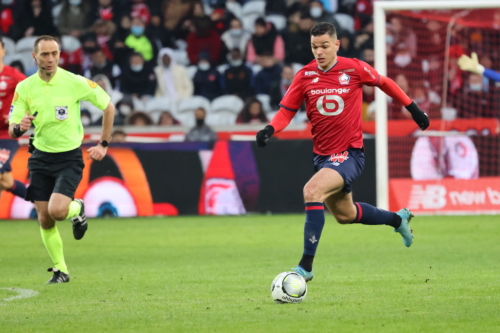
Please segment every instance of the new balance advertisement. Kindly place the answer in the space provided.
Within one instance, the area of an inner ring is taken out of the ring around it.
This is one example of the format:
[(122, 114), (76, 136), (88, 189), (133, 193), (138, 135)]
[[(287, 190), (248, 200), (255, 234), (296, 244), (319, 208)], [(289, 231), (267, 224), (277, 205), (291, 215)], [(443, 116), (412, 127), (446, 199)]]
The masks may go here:
[[(253, 142), (233, 141), (219, 141), (214, 144), (203, 143), (115, 144), (109, 149), (106, 157), (100, 163), (87, 159), (84, 147), (85, 166), (82, 180), (74, 197), (85, 199), (87, 216), (111, 216), (130, 217), (134, 216), (215, 215), (239, 215), (252, 212), (265, 213), (302, 213), (304, 209), (302, 188), (313, 174), (312, 145), (311, 140), (277, 140), (273, 139), (265, 149), (257, 148)], [(375, 204), (375, 157), (373, 140), (367, 140), (365, 171), (355, 183), (353, 191), (356, 200)], [(26, 219), (36, 216), (33, 204), (4, 191), (0, 200), (0, 218)], [(12, 160), (13, 178), (29, 183), (27, 164), (29, 156), (26, 147), (22, 146)]]

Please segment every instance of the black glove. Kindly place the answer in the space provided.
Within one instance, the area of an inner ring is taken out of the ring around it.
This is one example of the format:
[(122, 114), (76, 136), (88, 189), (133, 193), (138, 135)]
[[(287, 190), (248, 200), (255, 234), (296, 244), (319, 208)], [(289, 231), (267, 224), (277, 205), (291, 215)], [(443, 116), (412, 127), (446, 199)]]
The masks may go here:
[(262, 148), (268, 145), (266, 141), (274, 134), (274, 127), (270, 125), (267, 125), (263, 130), (259, 131), (256, 135), (256, 143), (258, 147)]
[(423, 130), (427, 129), (429, 126), (430, 122), (428, 117), (427, 114), (422, 111), (415, 102), (411, 101), (413, 102), (409, 105), (405, 107), (411, 114), (413, 119), (418, 126)]

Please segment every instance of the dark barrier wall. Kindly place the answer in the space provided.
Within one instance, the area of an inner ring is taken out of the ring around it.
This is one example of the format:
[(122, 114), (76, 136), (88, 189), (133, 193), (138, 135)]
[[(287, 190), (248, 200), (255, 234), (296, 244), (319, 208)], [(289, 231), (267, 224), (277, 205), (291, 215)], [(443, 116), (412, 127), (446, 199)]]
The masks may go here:
[[(304, 212), (302, 189), (313, 174), (312, 145), (311, 140), (271, 140), (265, 149), (256, 148), (254, 142), (232, 141), (219, 141), (214, 144), (200, 143), (114, 144), (100, 163), (86, 159), (82, 181), (75, 194), (79, 198), (85, 198), (86, 212), (89, 217), (109, 215), (128, 216), (218, 214), (244, 214), (248, 212), (273, 213)], [(353, 184), (354, 200), (375, 204), (375, 163), (374, 140), (366, 140), (365, 167), (362, 176)], [(33, 204), (14, 197), (6, 191), (0, 199), (0, 218), (30, 218), (34, 209)], [(29, 156), (24, 145), (14, 156), (14, 177), (28, 182), (27, 160)], [(87, 154), (85, 146), (83, 155)]]

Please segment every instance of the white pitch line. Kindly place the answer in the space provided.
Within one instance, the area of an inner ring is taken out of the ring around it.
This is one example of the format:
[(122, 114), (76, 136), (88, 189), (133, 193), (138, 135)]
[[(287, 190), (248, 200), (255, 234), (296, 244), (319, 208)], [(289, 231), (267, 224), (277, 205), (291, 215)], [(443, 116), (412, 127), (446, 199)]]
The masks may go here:
[(11, 291), (17, 293), (18, 295), (2, 299), (1, 301), (11, 301), (19, 299), (28, 298), (38, 296), (39, 292), (30, 289), (12, 288), (0, 288), (1, 289)]

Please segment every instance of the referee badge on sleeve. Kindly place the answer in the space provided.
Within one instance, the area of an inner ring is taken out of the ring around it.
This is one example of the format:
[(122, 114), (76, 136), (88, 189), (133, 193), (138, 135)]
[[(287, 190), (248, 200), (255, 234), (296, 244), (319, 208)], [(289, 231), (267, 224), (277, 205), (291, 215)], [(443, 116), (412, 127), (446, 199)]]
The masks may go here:
[(60, 120), (64, 120), (68, 118), (68, 106), (57, 106), (56, 105), (55, 110), (56, 119)]

